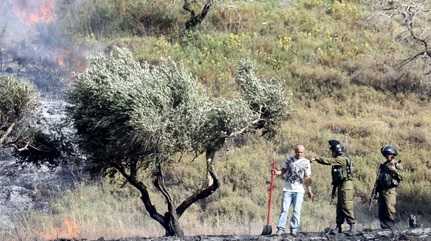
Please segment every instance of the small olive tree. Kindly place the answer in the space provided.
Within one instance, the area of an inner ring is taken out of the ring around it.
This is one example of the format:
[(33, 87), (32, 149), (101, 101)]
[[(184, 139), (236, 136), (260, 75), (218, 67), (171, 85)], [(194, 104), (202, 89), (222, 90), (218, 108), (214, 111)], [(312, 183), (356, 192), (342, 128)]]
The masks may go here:
[(55, 130), (43, 130), (40, 125), (42, 117), (38, 111), (39, 99), (37, 91), (30, 83), (11, 77), (2, 76), (0, 80), (0, 149), (10, 149), (12, 154), (16, 156), (21, 163), (32, 163), (38, 165), (43, 163), (56, 167), (59, 163), (59, 159), (62, 155), (67, 156), (70, 160), (70, 144), (64, 142), (63, 134)]
[[(100, 56), (92, 58), (88, 70), (84, 73), (79, 75), (75, 87), (70, 93), (68, 113), (75, 125), (80, 141), (81, 148), (87, 152), (89, 161), (96, 167), (102, 170), (108, 168), (116, 170), (134, 187), (140, 192), (141, 199), (150, 216), (163, 226), (167, 236), (182, 236), (183, 232), (178, 220), (192, 204), (211, 195), (220, 185), (214, 166), (214, 156), (224, 145), (227, 139), (260, 129), (269, 135), (286, 115), (288, 102), (282, 83), (275, 81), (261, 81), (254, 74), (252, 65), (245, 62), (241, 63), (236, 80), (238, 84), (241, 98), (229, 100), (209, 98), (193, 77), (171, 62), (156, 66), (137, 62), (128, 50), (114, 48), (108, 56)], [(208, 178), (204, 186), (196, 188), (196, 192), (180, 202), (173, 199), (165, 184), (164, 168), (166, 163), (171, 161), (176, 156), (183, 156), (184, 153), (205, 154), (207, 167), (206, 174)], [(150, 167), (154, 176), (152, 182), (166, 201), (167, 209), (166, 213), (160, 213), (152, 203), (147, 184), (140, 179), (139, 170)]]
[(15, 146), (27, 137), (26, 127), (30, 117), (38, 105), (38, 99), (36, 90), (30, 84), (23, 82), (11, 77), (0, 77), (0, 147), (6, 147)]

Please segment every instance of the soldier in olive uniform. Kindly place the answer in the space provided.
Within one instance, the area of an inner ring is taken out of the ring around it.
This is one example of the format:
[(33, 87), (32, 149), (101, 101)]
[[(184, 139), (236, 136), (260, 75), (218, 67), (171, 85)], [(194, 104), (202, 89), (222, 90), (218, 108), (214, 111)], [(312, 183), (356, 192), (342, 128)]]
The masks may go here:
[(346, 221), (350, 227), (348, 232), (350, 233), (354, 232), (355, 217), (353, 211), (353, 198), (354, 194), (352, 178), (352, 162), (350, 158), (345, 154), (344, 148), (340, 142), (336, 140), (330, 140), (328, 141), (332, 154), (332, 158), (317, 158), (313, 160), (320, 164), (327, 165), (332, 165), (332, 183), (333, 187), (332, 194), (332, 199), (337, 193), (336, 218), (337, 230), (340, 234), (342, 231), (342, 224)]
[(380, 222), (381, 228), (386, 229), (391, 229), (395, 226), (396, 206), (396, 202), (397, 194), (396, 189), (399, 185), (402, 178), (400, 174), (401, 167), (400, 162), (395, 159), (398, 154), (396, 148), (391, 145), (386, 145), (381, 148), (381, 153), (386, 159), (384, 163), (379, 166), (377, 184), (377, 191), (376, 195), (378, 200), (378, 214)]

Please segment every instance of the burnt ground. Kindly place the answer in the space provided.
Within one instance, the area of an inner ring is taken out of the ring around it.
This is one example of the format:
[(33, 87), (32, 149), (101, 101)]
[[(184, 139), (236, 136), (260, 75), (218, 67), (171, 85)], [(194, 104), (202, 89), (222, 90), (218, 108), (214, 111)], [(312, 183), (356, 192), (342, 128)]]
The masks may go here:
[[(236, 236), (234, 235), (212, 236), (193, 236), (185, 237), (181, 239), (176, 237), (165, 237), (143, 238), (135, 237), (137, 238), (129, 238), (110, 240), (106, 240), (102, 238), (90, 241), (177, 241), (181, 240), (188, 241), (238, 241), (242, 240), (247, 241), (273, 241), (290, 240), (313, 241), (336, 241), (340, 240), (355, 241), (399, 241), (397, 240), (408, 241), (431, 240), (431, 228), (417, 228), (415, 229), (411, 229), (398, 231), (382, 230), (373, 230), (358, 232), (354, 235), (338, 234), (334, 235), (323, 233), (301, 233), (296, 237), (286, 234), (278, 236), (276, 235), (265, 236), (253, 235), (240, 235)], [(54, 241), (85, 241), (83, 240), (76, 240), (58, 239)]]
[[(75, 167), (71, 165), (63, 165), (53, 168), (42, 163), (38, 166), (31, 163), (21, 163), (17, 158), (13, 156), (11, 150), (6, 149), (0, 151), (0, 230), (14, 228), (13, 217), (26, 211), (31, 210), (46, 210), (49, 204), (49, 200), (62, 192), (62, 190), (69, 189), (80, 180), (75, 174)], [(52, 129), (54, 124), (60, 122), (64, 116), (64, 106), (65, 104), (63, 100), (42, 98), (41, 109), (41, 128), (45, 131)]]

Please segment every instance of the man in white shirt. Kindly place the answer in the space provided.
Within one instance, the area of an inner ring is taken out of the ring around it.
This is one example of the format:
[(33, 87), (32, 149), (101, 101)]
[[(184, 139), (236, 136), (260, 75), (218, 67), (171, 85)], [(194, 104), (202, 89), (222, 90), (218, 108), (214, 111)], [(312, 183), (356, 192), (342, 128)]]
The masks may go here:
[(314, 197), (314, 195), (311, 190), (311, 168), (310, 161), (304, 157), (305, 147), (302, 145), (297, 145), (294, 150), (295, 151), (295, 155), (289, 157), (283, 162), (281, 171), (279, 170), (275, 170), (275, 175), (282, 175), (284, 182), (282, 201), (282, 206), (278, 224), (277, 227), (277, 234), (281, 234), (285, 233), (285, 225), (286, 227), (288, 213), (290, 206), (293, 206), (293, 211), (290, 223), (290, 231), (292, 235), (296, 236), (300, 227), (300, 217), (301, 211), (305, 190), (312, 201)]

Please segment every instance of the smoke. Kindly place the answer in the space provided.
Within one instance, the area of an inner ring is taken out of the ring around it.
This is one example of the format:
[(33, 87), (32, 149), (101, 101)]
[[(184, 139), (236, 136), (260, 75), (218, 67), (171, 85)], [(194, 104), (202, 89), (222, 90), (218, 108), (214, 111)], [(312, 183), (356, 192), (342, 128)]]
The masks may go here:
[(14, 75), (21, 78), (29, 79), (42, 91), (57, 91), (69, 83), (75, 72), (82, 72), (85, 68), (85, 58), (88, 47), (75, 44), (70, 35), (66, 34), (63, 27), (60, 23), (59, 18), (63, 14), (56, 5), (74, 1), (52, 0), (0, 0), (0, 74)]
[(21, 56), (38, 54), (41, 58), (47, 58), (51, 57), (48, 50), (55, 45), (55, 39), (61, 38), (61, 35), (55, 25), (54, 0), (4, 0), (1, 6), (0, 25), (2, 32), (0, 40), (1, 46), (4, 49), (16, 49)]

